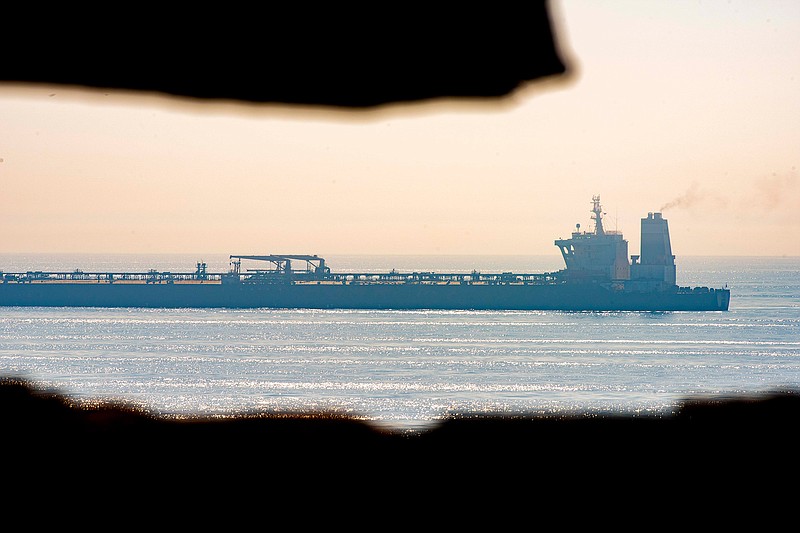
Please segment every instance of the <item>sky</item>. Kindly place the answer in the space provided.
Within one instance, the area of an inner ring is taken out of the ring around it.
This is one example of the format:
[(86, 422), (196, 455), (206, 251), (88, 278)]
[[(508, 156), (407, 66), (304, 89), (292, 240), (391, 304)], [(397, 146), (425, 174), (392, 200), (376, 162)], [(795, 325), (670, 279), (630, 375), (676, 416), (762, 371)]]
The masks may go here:
[(670, 225), (673, 253), (680, 255), (800, 256), (800, 3), (795, 0), (665, 1), (563, 0), (550, 2), (557, 43), (572, 74), (564, 79), (533, 81), (496, 106), (440, 101), (368, 111), (323, 112), (297, 106), (196, 103), (162, 96), (0, 83), (0, 253), (38, 253), (411, 254), (560, 255), (552, 241), (568, 237), (578, 223), (589, 230), (592, 195), (599, 195), (605, 212), (604, 227), (624, 232), (631, 254), (638, 251), (640, 218), (661, 210)]

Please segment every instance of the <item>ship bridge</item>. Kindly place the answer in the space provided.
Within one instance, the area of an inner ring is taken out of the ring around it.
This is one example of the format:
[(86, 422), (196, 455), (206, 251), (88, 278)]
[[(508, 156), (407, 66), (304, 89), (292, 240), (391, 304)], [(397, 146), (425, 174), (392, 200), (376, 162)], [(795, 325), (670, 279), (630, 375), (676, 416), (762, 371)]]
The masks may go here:
[(593, 231), (581, 232), (579, 223), (569, 239), (557, 239), (554, 244), (559, 247), (565, 262), (567, 278), (571, 280), (625, 280), (630, 278), (630, 265), (628, 261), (628, 244), (620, 232), (604, 230), (602, 219), (603, 213), (599, 196), (592, 196), (592, 218), (594, 225)]

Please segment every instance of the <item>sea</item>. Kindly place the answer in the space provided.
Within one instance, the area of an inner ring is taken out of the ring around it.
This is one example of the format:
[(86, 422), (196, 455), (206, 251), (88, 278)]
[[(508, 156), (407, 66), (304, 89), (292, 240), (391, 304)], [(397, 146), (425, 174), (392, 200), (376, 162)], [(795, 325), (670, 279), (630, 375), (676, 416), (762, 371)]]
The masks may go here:
[[(0, 378), (22, 378), (44, 391), (60, 393), (78, 404), (121, 403), (167, 418), (222, 417), (259, 413), (327, 413), (353, 417), (390, 431), (421, 432), (450, 417), (540, 415), (597, 415), (670, 416), (685, 400), (746, 397), (800, 389), (800, 257), (691, 257), (678, 257), (678, 283), (683, 286), (729, 287), (732, 295), (728, 312), (640, 312), (308, 310), (268, 309), (137, 309), (0, 307)], [(194, 272), (197, 262), (207, 262), (209, 272), (226, 272), (230, 258), (224, 254), (108, 255), (0, 254), (0, 271), (25, 272), (30, 270), (103, 272), (136, 271)], [(514, 272), (525, 273), (554, 271), (563, 267), (559, 256), (341, 256), (325, 257), (334, 272)]]

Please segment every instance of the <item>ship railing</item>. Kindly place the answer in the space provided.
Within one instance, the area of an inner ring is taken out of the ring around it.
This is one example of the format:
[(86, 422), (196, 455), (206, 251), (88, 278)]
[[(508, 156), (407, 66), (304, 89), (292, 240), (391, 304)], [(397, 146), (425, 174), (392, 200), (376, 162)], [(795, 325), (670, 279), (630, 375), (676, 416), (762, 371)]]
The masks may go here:
[(66, 282), (85, 282), (104, 283), (127, 282), (161, 283), (198, 281), (202, 282), (207, 281), (221, 281), (221, 274), (206, 274), (200, 276), (195, 272), (184, 272), (180, 273), (162, 272), (153, 270), (146, 272), (85, 272), (81, 270), (76, 270), (71, 272), (47, 272), (43, 271), (7, 272), (2, 275), (2, 280), (6, 282), (29, 283)]
[(145, 272), (85, 272), (80, 269), (70, 272), (47, 272), (43, 271), (5, 272), (0, 277), (3, 282), (30, 283), (80, 282), (85, 283), (109, 283), (130, 282), (156, 284), (181, 282), (210, 283), (221, 282), (223, 277), (237, 276), (240, 282), (259, 283), (289, 283), (320, 282), (350, 284), (383, 284), (387, 283), (404, 284), (539, 284), (556, 282), (560, 279), (558, 273), (483, 273), (476, 271), (465, 273), (401, 272), (394, 271), (383, 273), (327, 273), (323, 276), (313, 273), (297, 272), (288, 276), (284, 273), (269, 271), (259, 271), (244, 273), (211, 273), (185, 272), (177, 273), (153, 270)]
[(470, 273), (450, 273), (416, 272), (403, 273), (395, 271), (387, 273), (332, 273), (325, 276), (324, 281), (336, 283), (361, 284), (381, 284), (385, 283), (408, 284), (539, 284), (553, 282), (558, 278), (552, 273), (518, 274), (509, 272), (499, 273), (481, 273), (474, 271)]

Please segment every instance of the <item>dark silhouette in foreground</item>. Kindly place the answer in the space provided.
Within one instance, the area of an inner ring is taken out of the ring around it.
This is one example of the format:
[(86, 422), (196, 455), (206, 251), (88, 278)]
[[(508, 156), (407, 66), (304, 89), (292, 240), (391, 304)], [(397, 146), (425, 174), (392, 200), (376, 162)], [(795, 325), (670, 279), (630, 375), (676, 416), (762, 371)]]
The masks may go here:
[(163, 5), (130, 7), (114, 17), (93, 5), (49, 5), (45, 11), (35, 4), (7, 6), (3, 13), (6, 22), (0, 35), (0, 45), (6, 52), (0, 72), (0, 82), (27, 83), (163, 94), (206, 101), (225, 100), (252, 103), (296, 104), (354, 109), (441, 98), (467, 98), (487, 101), (505, 97), (532, 80), (563, 75), (568, 71), (556, 44), (547, 1), (475, 6), (446, 3), (405, 4), (382, 7), (368, 4), (254, 2), (239, 6)]
[[(157, 491), (164, 479), (176, 483), (240, 482), (265, 476), (283, 488), (322, 480), (357, 483), (362, 487), (411, 482), (422, 493), (464, 478), (503, 482), (512, 478), (556, 488), (590, 480), (608, 485), (640, 481), (660, 485), (669, 482), (768, 480), (779, 474), (788, 476), (796, 463), (789, 448), (800, 420), (800, 395), (790, 391), (736, 398), (686, 401), (672, 416), (634, 416), (597, 413), (562, 417), (466, 415), (445, 420), (426, 431), (410, 434), (385, 431), (363, 421), (318, 412), (292, 415), (248, 414), (227, 418), (172, 419), (153, 415), (125, 405), (108, 403), (79, 407), (62, 394), (40, 391), (25, 381), (6, 379), (0, 383), (0, 415), (6, 472), (14, 468), (22, 478), (68, 479), (71, 487), (84, 483), (112, 488), (129, 488), (142, 483)], [(421, 483), (421, 475), (438, 478), (440, 485)]]

